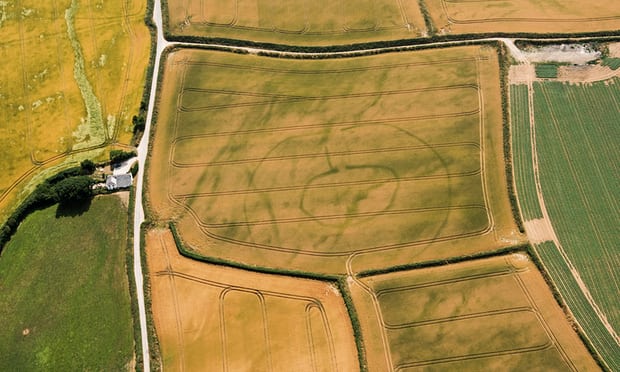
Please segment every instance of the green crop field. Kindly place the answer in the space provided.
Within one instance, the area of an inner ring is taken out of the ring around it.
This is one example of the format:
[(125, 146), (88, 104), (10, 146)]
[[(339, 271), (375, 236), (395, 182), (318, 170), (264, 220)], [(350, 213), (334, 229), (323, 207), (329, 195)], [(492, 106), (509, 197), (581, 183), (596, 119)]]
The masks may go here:
[(60, 170), (74, 165), (87, 158), (106, 158), (105, 150), (114, 144), (128, 146), (132, 137), (132, 116), (138, 113), (142, 96), (149, 56), (150, 36), (144, 21), (146, 2), (134, 0), (86, 1), (80, 0), (36, 1), (0, 1), (0, 25), (3, 37), (0, 47), (0, 140), (0, 221), (4, 221), (16, 204), (25, 198), (39, 182)]
[(608, 81), (579, 86), (557, 83), (535, 83), (536, 142), (539, 159), (539, 169), (543, 193), (552, 224), (565, 251), (577, 269), (598, 304), (616, 331), (620, 328), (620, 307), (617, 302), (620, 285), (620, 256), (618, 252), (618, 222), (620, 218), (620, 189), (617, 185), (619, 179), (620, 149), (616, 143), (620, 135), (620, 97), (619, 80), (616, 78)]
[(59, 371), (98, 370), (118, 371), (128, 369), (133, 357), (133, 327), (125, 259), (126, 249), (127, 210), (116, 196), (96, 197), (87, 212), (81, 212), (55, 206), (33, 213), (22, 224), (0, 257), (0, 341), (0, 370), (55, 370)]
[(618, 370), (620, 367), (620, 353), (618, 353), (618, 345), (598, 317), (573, 276), (566, 273), (570, 273), (570, 269), (558, 249), (552, 241), (536, 245), (536, 250), (542, 260), (547, 271), (564, 300), (575, 318), (584, 330), (596, 350), (603, 358), (611, 370)]
[(250, 40), (258, 42), (272, 42), (293, 45), (329, 45), (382, 40), (390, 40), (420, 37), (426, 33), (425, 23), (417, 1), (365, 0), (334, 1), (330, 0), (303, 0), (287, 1), (265, 0), (236, 1), (194, 0), (167, 0), (168, 30), (173, 35), (212, 37)]
[(536, 64), (535, 69), (536, 77), (541, 78), (556, 78), (558, 74), (558, 65), (554, 64)]
[(540, 218), (542, 217), (536, 191), (533, 166), (530, 122), (528, 100), (528, 90), (526, 85), (510, 85), (510, 105), (512, 133), (513, 168), (514, 170), (516, 187), (522, 216), (525, 221)]
[(333, 60), (287, 60), (195, 50), (181, 50), (169, 55), (149, 179), (149, 195), (155, 212), (161, 220), (176, 219), (182, 239), (202, 254), (245, 263), (324, 272), (344, 272), (346, 260), (360, 270), (495, 249), (518, 241), (507, 197), (502, 160), (498, 67), (494, 48), (468, 47)]

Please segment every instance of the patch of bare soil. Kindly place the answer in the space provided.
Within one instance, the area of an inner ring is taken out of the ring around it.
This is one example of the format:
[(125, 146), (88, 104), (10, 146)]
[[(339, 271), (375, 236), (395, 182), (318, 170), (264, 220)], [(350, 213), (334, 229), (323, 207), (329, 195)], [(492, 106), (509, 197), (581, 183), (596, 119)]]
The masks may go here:
[(531, 242), (531, 243), (536, 244), (547, 241), (554, 240), (554, 235), (553, 228), (550, 223), (548, 219), (540, 219), (530, 220), (525, 222), (525, 228), (527, 235)]
[(575, 44), (563, 44), (561, 45), (553, 45), (536, 48), (531, 48), (523, 53), (530, 62), (557, 62), (583, 65), (591, 61), (599, 59), (601, 55), (600, 51), (592, 50), (587, 46)]
[(613, 70), (607, 66), (597, 65), (579, 65), (575, 66), (560, 66), (558, 69), (558, 73), (557, 80), (560, 81), (572, 83), (589, 83), (599, 81), (607, 80), (616, 76), (619, 76), (620, 70)]
[(521, 64), (517, 65), (510, 66), (508, 77), (511, 84), (526, 84), (530, 81), (536, 80), (535, 70), (534, 65), (526, 64)]

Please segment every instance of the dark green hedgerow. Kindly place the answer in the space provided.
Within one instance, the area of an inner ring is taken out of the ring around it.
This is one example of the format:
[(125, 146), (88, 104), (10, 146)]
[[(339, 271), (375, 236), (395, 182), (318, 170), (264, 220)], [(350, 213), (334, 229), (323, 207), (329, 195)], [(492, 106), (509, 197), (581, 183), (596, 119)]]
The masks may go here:
[(507, 189), (509, 199), (513, 218), (520, 232), (524, 233), (525, 231), (516, 194), (516, 187), (514, 182), (512, 144), (512, 132), (510, 122), (508, 86), (508, 72), (510, 67), (509, 58), (509, 54), (504, 43), (498, 43), (498, 55), (500, 71), (500, 83), (501, 95), (502, 117), (503, 149), (505, 170)]
[(522, 244), (520, 245), (506, 247), (490, 251), (486, 251), (474, 254), (457, 256), (448, 258), (425, 261), (400, 265), (386, 268), (362, 271), (357, 276), (361, 278), (391, 273), (423, 268), (443, 266), (445, 265), (454, 264), (466, 261), (494, 257), (519, 252), (527, 251), (527, 244)]
[[(386, 48), (420, 46), (435, 43), (457, 42), (461, 43), (470, 41), (479, 42), (484, 39), (501, 38), (529, 38), (532, 43), (548, 44), (567, 43), (604, 42), (620, 40), (620, 30), (575, 34), (503, 33), (458, 34), (436, 35), (427, 37), (349, 44), (322, 46), (299, 46), (262, 42), (256, 42), (248, 40), (223, 38), (216, 38), (192, 35), (176, 35), (168, 32), (169, 28), (164, 26), (166, 39), (173, 42), (216, 45), (223, 47), (244, 47), (262, 49), (283, 52), (316, 53), (332, 53), (336, 52), (365, 51), (378, 48)], [(438, 47), (446, 47), (439, 44)]]
[(174, 239), (175, 243), (180, 254), (185, 257), (210, 264), (220, 265), (256, 272), (268, 274), (284, 275), (298, 278), (307, 279), (326, 281), (332, 282), (337, 280), (341, 277), (337, 275), (321, 274), (296, 270), (276, 269), (249, 265), (213, 257), (204, 256), (187, 249), (178, 233), (174, 222), (170, 222), (169, 227)]
[(345, 275), (336, 281), (338, 287), (341, 294), (350, 319), (354, 335), (354, 338), (357, 350), (359, 367), (361, 372), (367, 372), (368, 370), (365, 347), (364, 345), (359, 318), (352, 299)]

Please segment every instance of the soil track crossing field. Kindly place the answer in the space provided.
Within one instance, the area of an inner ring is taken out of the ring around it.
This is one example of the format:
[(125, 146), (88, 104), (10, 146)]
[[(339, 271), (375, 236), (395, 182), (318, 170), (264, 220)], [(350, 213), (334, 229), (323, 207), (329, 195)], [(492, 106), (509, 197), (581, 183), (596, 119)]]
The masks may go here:
[[(353, 253), (368, 253), (367, 257), (355, 259), (357, 264), (372, 265), (372, 254), (391, 252), (397, 257), (407, 251), (442, 255), (457, 254), (440, 245), (459, 239), (491, 239), (492, 248), (505, 243), (493, 233), (511, 234), (511, 218), (504, 214), (508, 204), (494, 186), (488, 196), (489, 187), (502, 179), (497, 149), (491, 144), (498, 140), (498, 98), (491, 82), (481, 84), (479, 74), (493, 74), (493, 49), (463, 48), (444, 52), (431, 52), (327, 61), (283, 61), (250, 56), (232, 57), (223, 53), (185, 50), (172, 53), (167, 63), (165, 100), (177, 105), (164, 110), (156, 137), (157, 170), (153, 170), (151, 196), (163, 218), (179, 219), (179, 229), (185, 241), (201, 252), (243, 261), (247, 257), (268, 255), (273, 263), (298, 257), (337, 266), (343, 272), (345, 259)], [(426, 252), (425, 247), (438, 243), (436, 252)], [(294, 268), (306, 264), (294, 261)], [(245, 262), (259, 263), (251, 257)]]

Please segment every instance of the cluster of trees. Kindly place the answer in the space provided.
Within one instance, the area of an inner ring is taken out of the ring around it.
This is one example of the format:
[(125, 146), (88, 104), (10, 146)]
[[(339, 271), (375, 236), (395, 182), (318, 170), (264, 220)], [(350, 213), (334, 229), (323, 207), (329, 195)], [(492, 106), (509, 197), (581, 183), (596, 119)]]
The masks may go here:
[(96, 182), (89, 176), (95, 171), (95, 164), (89, 160), (85, 160), (77, 167), (71, 168), (61, 172), (49, 178), (38, 186), (14, 212), (0, 229), (0, 252), (17, 228), (19, 224), (27, 215), (36, 210), (49, 207), (57, 203), (64, 204), (78, 204), (83, 203), (90, 199), (93, 195), (92, 185)]
[(136, 156), (136, 152), (134, 151), (112, 150), (109, 152), (110, 161), (113, 166), (119, 164), (124, 161)]

